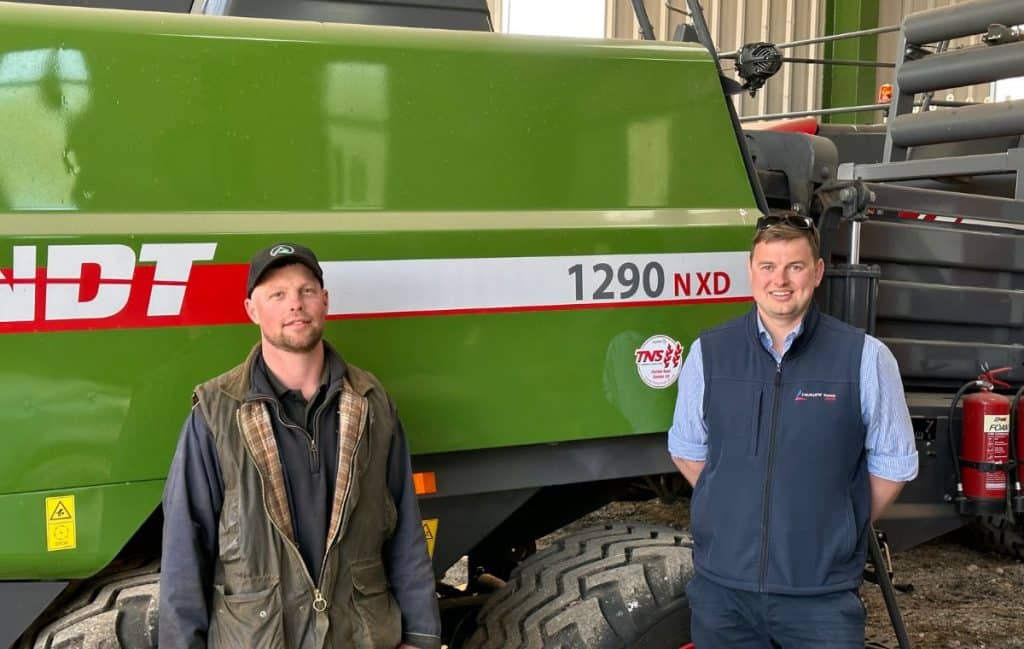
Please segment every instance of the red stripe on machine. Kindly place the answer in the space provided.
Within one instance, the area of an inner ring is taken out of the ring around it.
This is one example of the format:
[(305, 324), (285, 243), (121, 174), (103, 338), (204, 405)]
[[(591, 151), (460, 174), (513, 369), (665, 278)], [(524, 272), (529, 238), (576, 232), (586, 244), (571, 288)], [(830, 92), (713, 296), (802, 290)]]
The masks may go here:
[[(137, 266), (129, 280), (100, 280), (96, 277), (83, 277), (82, 281), (47, 278), (46, 268), (39, 268), (32, 280), (0, 281), (0, 293), (6, 288), (15, 290), (20, 286), (31, 287), (33, 319), (29, 320), (0, 322), (0, 334), (192, 326), (243, 323), (249, 321), (243, 306), (247, 266), (243, 264), (210, 264), (193, 266), (187, 282), (158, 281), (154, 279), (155, 266)], [(75, 305), (85, 307), (107, 296), (112, 308), (123, 302), (123, 307), (111, 315), (103, 317), (72, 317)], [(180, 312), (160, 316), (160, 306), (166, 305), (172, 308), (180, 298)], [(66, 289), (59, 298), (52, 298), (55, 287)], [(10, 277), (10, 269), (0, 269), (0, 276)], [(106, 289), (115, 289), (117, 294), (105, 293)]]

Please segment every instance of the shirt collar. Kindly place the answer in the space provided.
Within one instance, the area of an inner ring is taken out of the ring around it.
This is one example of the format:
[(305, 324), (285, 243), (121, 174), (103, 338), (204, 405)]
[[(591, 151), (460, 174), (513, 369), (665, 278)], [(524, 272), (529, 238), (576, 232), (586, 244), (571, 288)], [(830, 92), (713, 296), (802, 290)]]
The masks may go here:
[[(758, 311), (755, 310), (757, 330), (758, 330), (758, 337), (763, 347), (775, 356), (772, 338), (770, 334), (765, 327)], [(788, 351), (797, 337), (803, 332), (804, 324), (804, 319), (802, 318), (795, 328), (785, 337), (783, 345), (783, 355)]]
[[(278, 400), (284, 399), (288, 396), (296, 396), (303, 401), (306, 401), (301, 392), (297, 390), (292, 390), (284, 386), (268, 366), (263, 362), (263, 369), (271, 388)], [(323, 389), (330, 384), (330, 365), (325, 355), (325, 359), (321, 373), (318, 391)]]

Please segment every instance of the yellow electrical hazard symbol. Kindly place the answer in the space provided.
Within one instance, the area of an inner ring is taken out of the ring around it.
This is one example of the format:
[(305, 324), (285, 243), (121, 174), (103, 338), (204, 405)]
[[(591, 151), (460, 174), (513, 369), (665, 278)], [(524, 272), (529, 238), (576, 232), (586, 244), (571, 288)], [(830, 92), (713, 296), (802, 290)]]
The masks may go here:
[(47, 545), (47, 551), (54, 551), (76, 549), (75, 497), (73, 495), (46, 498), (45, 505)]
[(438, 526), (439, 519), (433, 518), (435, 519), (422, 519), (422, 525), (423, 533), (427, 544), (428, 554), (432, 557), (433, 555)]

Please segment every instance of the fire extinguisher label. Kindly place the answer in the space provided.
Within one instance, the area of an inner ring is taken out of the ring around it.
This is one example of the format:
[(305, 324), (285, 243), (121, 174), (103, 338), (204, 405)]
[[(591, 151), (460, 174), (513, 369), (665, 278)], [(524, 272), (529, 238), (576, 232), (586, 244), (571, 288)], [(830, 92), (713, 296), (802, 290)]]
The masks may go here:
[[(983, 428), (985, 435), (985, 457), (995, 462), (1005, 462), (1009, 455), (1009, 414), (985, 414), (983, 418)], [(1006, 476), (1000, 472), (989, 472), (985, 474), (985, 490), (1002, 490), (1006, 488)]]
[(983, 424), (985, 433), (994, 434), (1009, 434), (1009, 415), (997, 415), (985, 414)]

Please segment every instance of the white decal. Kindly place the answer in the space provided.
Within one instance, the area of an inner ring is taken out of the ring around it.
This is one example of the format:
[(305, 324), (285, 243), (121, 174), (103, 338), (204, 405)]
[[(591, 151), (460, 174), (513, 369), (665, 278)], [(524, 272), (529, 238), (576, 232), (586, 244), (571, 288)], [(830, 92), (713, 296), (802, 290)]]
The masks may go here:
[(649, 337), (634, 353), (637, 370), (641, 380), (650, 387), (658, 389), (664, 389), (675, 383), (681, 371), (683, 347), (680, 342), (666, 335), (659, 334)]
[(216, 247), (214, 242), (201, 244), (144, 244), (140, 251), (139, 262), (156, 262), (153, 281), (181, 283), (169, 285), (154, 285), (151, 293), (147, 310), (147, 316), (173, 316), (181, 312), (186, 286), (193, 263), (197, 261), (204, 261), (213, 259)]
[(35, 278), (36, 268), (36, 246), (14, 246), (13, 251), (13, 265), (11, 277), (6, 277), (0, 272), (0, 321), (15, 322), (31, 321), (34, 317), (34, 298), (35, 288), (31, 283), (14, 283), (14, 280), (31, 280)]
[(325, 285), (331, 294), (330, 313), (334, 315), (477, 311), (525, 308), (553, 308), (607, 304), (613, 306), (634, 304), (679, 303), (745, 299), (751, 296), (747, 272), (748, 252), (717, 252), (638, 255), (604, 255), (494, 258), (344, 261), (322, 263)]
[[(132, 247), (119, 244), (73, 244), (48, 246), (46, 250), (46, 271), (43, 289), (45, 320), (103, 319), (116, 315), (125, 309), (135, 286), (136, 256)], [(180, 313), (193, 262), (213, 259), (216, 243), (182, 243), (178, 244), (143, 244), (139, 256), (139, 262), (154, 262), (154, 279), (148, 297), (147, 316), (176, 315)], [(39, 281), (36, 274), (37, 246), (13, 246), (11, 275), (0, 272), (0, 322), (22, 322), (35, 320), (37, 285)]]
[(95, 295), (83, 299), (80, 282), (69, 283), (51, 284), (46, 293), (46, 319), (53, 320), (87, 318), (105, 318), (120, 312), (127, 304), (130, 292), (130, 284), (109, 284), (108, 280), (131, 280), (135, 265), (135, 252), (125, 245), (110, 244), (106, 245), (62, 245), (49, 247), (47, 277), (51, 280), (69, 279), (80, 280), (83, 276), (83, 267), (87, 264), (93, 264), (99, 267), (99, 286)]

